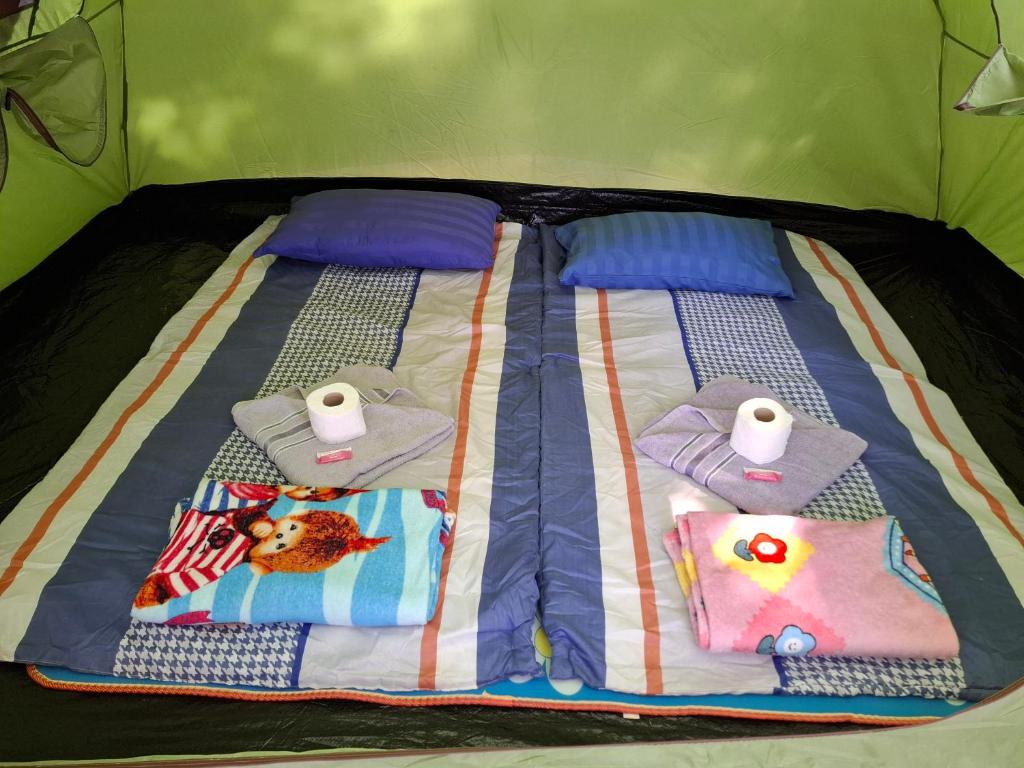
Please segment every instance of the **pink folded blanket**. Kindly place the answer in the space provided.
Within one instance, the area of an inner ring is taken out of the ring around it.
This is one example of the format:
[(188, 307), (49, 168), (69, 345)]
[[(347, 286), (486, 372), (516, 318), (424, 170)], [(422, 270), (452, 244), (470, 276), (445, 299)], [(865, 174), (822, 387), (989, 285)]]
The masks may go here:
[(676, 517), (677, 527), (663, 539), (688, 604), (693, 631), (701, 648), (717, 652), (751, 652), (792, 656), (811, 655), (873, 656), (903, 658), (948, 658), (958, 655), (959, 643), (941, 599), (894, 517), (884, 517), (862, 522), (835, 522), (779, 515), (749, 515), (709, 512), (693, 512)]

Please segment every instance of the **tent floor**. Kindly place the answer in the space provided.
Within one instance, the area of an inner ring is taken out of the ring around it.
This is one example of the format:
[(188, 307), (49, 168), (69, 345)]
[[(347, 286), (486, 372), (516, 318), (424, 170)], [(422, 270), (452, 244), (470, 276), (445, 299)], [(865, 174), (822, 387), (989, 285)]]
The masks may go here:
[[(241, 240), (269, 214), (286, 212), (291, 195), (344, 186), (395, 186), (476, 193), (499, 201), (506, 217), (531, 224), (631, 210), (698, 210), (771, 219), (776, 225), (826, 240), (853, 264), (914, 345), (933, 383), (950, 395), (970, 429), (1016, 495), (1024, 499), (1024, 415), (1017, 409), (1024, 386), (1024, 328), (1019, 321), (1024, 282), (961, 230), (896, 214), (686, 193), (587, 190), (472, 182), (304, 179), (224, 182), (143, 189), (98, 217), (35, 270), (0, 293), (0, 325), (17, 330), (6, 349), (0, 391), (1, 519), (58, 460), (108, 395), (146, 351), (158, 331)], [(461, 747), (555, 745), (792, 735), (864, 728), (857, 725), (773, 722), (706, 717), (624, 719), (618, 715), (463, 707), (407, 709), (338, 701), (257, 704), (196, 698), (67, 693), (36, 687), (20, 666), (0, 663), (0, 722), (20, 724), (6, 730), (0, 749), (0, 761), (115, 758), (154, 754), (222, 754), (246, 750), (301, 751), (334, 747), (448, 749)]]

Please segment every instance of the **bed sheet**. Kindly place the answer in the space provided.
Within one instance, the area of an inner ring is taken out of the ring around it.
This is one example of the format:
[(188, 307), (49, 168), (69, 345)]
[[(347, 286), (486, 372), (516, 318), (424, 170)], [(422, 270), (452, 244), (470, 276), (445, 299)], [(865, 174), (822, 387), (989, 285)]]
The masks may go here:
[[(512, 675), (539, 675), (531, 634), (536, 608), (539, 401), (537, 375), (540, 320), (537, 232), (510, 222), (496, 227), (494, 267), (481, 272), (360, 269), (250, 256), (281, 220), (273, 216), (238, 247), (196, 295), (163, 329), (148, 354), (110, 397), (61, 461), (0, 526), (0, 660), (57, 665), (86, 673), (174, 682), (293, 688), (351, 687), (438, 690), (471, 688)], [(173, 627), (130, 621), (131, 598), (167, 540), (168, 520), (177, 500), (202, 477), (275, 483), (283, 480), (261, 452), (233, 427), (229, 409), (236, 400), (268, 394), (290, 384), (309, 385), (352, 363), (386, 366), (430, 407), (456, 418), (455, 434), (447, 442), (372, 483), (371, 487), (446, 487), (457, 519), (442, 570), (441, 598), (434, 618), (427, 626), (375, 629), (288, 624)]]
[[(751, 694), (783, 693), (983, 698), (1024, 675), (1024, 514), (941, 391), (931, 386), (913, 349), (852, 268), (827, 244), (776, 229), (776, 244), (797, 296), (792, 300), (686, 291), (628, 291), (562, 287), (556, 278), (565, 256), (549, 227), (541, 227), (545, 290), (542, 362), (541, 569), (542, 622), (552, 645), (551, 678), (580, 679), (589, 686), (646, 695)], [(670, 560), (660, 544), (676, 513), (701, 509), (735, 511), (727, 502), (636, 451), (631, 441), (650, 421), (689, 399), (702, 384), (726, 373), (765, 385), (807, 413), (861, 435), (870, 445), (861, 460), (811, 503), (803, 514), (824, 518), (859, 519), (890, 513), (899, 519), (944, 600), (961, 641), (960, 658), (948, 660), (757, 656), (707, 653), (696, 646)]]

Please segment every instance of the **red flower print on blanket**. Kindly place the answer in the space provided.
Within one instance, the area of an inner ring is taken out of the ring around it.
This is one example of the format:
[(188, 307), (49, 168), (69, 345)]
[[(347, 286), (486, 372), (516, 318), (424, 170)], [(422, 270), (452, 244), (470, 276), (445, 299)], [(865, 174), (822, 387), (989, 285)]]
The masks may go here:
[(784, 562), (787, 549), (785, 541), (770, 536), (764, 533), (759, 533), (754, 536), (749, 545), (749, 549), (752, 555), (759, 561), (763, 563), (780, 563)]
[(779, 564), (786, 561), (787, 543), (762, 532), (755, 535), (749, 542), (745, 539), (738, 540), (732, 549), (736, 556), (749, 562), (755, 559), (762, 563), (770, 563)]

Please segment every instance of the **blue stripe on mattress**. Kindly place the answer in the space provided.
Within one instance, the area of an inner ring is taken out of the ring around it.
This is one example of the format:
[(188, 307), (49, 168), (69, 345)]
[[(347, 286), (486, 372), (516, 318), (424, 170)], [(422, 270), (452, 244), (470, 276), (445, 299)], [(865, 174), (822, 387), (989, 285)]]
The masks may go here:
[(386, 367), (390, 370), (394, 369), (403, 346), (405, 328), (408, 324), (409, 319), (419, 287), (420, 282), (422, 275), (422, 269), (416, 270), (414, 282), (411, 290), (410, 299), (408, 303), (398, 331), (394, 352), (389, 362)]
[(311, 626), (309, 623), (304, 623), (299, 634), (293, 660), (290, 678), (290, 685), (294, 688), (298, 688), (303, 655)]
[(1024, 674), (1024, 609), (975, 523), (950, 496), (936, 468), (920, 455), (908, 430), (893, 412), (879, 381), (858, 354), (832, 306), (821, 295), (809, 274), (799, 265), (785, 232), (776, 231), (776, 247), (793, 285), (797, 300), (776, 302), (781, 315), (812, 376), (824, 390), (832, 409), (842, 426), (866, 439), (869, 447), (862, 458), (888, 512), (897, 517), (939, 591), (961, 640), (961, 659), (969, 686), (962, 696), (977, 699), (1004, 687)]
[(265, 277), (200, 373), (164, 419), (156, 425), (87, 523), (53, 579), (45, 586), (32, 620), (16, 652), (15, 660), (66, 665), (85, 671), (112, 672), (117, 646), (129, 623), (129, 611), (134, 594), (168, 540), (168, 519), (184, 489), (194, 488), (218, 448), (234, 430), (230, 409), (242, 393), (256, 392), (279, 353), (294, 318), (308, 298), (323, 270), (323, 265), (278, 261), (269, 268)]
[[(543, 496), (540, 524), (541, 562), (540, 583), (544, 626), (553, 649), (549, 675), (556, 679), (579, 677), (592, 687), (603, 687), (606, 675), (604, 611), (592, 608), (593, 595), (603, 592), (595, 478), (581, 370), (578, 361), (574, 289), (560, 286), (557, 275), (564, 261), (564, 252), (550, 227), (541, 227), (544, 259), (544, 315), (541, 374), (543, 382), (541, 390), (543, 437), (540, 480)], [(581, 605), (592, 606), (581, 614)], [(561, 619), (572, 616), (571, 625)]]
[(539, 246), (535, 230), (524, 227), (517, 251), (506, 307), (506, 344), (495, 425), (495, 453), (488, 547), (483, 571), (478, 616), (479, 639), (477, 658), (478, 681), (481, 685), (512, 675), (536, 674), (538, 670), (534, 653), (531, 630), (538, 601), (537, 576), (539, 568), (538, 538), (539, 490), (537, 482), (539, 468), (540, 390), (537, 368), (540, 364), (541, 308), (538, 299), (541, 289)]

